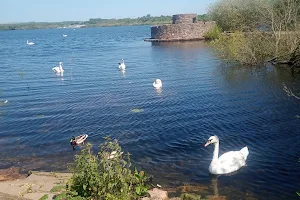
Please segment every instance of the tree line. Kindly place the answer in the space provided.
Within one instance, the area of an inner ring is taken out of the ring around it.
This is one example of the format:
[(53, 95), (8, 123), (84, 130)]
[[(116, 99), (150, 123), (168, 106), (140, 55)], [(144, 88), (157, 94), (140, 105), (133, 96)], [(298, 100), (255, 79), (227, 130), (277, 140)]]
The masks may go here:
[[(92, 18), (87, 21), (76, 21), (54, 22), (36, 22), (20, 23), (4, 24), (0, 24), (0, 30), (7, 30), (40, 29), (51, 28), (74, 27), (77, 25), (84, 27), (91, 27), (114, 26), (120, 26), (143, 25), (156, 25), (172, 23), (172, 16), (163, 16), (165, 15), (157, 16), (152, 16), (148, 13), (146, 16), (135, 18), (112, 19)], [(198, 20), (203, 21), (208, 21), (209, 19), (207, 14), (202, 14), (204, 15), (198, 15)]]

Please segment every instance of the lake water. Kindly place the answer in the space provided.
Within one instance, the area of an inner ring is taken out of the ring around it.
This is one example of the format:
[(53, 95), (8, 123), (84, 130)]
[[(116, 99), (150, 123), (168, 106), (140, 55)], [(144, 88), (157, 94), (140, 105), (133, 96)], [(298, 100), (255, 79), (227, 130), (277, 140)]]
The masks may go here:
[[(230, 199), (246, 199), (252, 197), (259, 199), (297, 199), (296, 191), (300, 191), (300, 164), (297, 160), (300, 156), (300, 100), (288, 96), (283, 90), (283, 82), (296, 92), (300, 92), (300, 77), (282, 69), (270, 67), (250, 68), (229, 65), (220, 61), (209, 46), (205, 42), (151, 44), (142, 40), (150, 36), (150, 26), (137, 26), (135, 27), (114, 27), (83, 29), (61, 29), (6, 31), (0, 33), (0, 168), (20, 167), (24, 170), (67, 170), (67, 163), (72, 163), (73, 156), (80, 151), (73, 152), (68, 140), (72, 135), (89, 134), (88, 141), (96, 147), (103, 141), (103, 137), (108, 135), (118, 139), (124, 150), (131, 152), (133, 164), (154, 176), (155, 183), (173, 187), (185, 184), (207, 185), (208, 193), (214, 194), (213, 183), (216, 178), (208, 174), (208, 167), (212, 158), (213, 147), (202, 147), (206, 140), (213, 134), (220, 137), (220, 153), (232, 150), (238, 150), (247, 145), (250, 152), (246, 166), (233, 175), (217, 177), (217, 186), (219, 195), (225, 195)], [(63, 77), (57, 76), (50, 70), (62, 60), (65, 72)], [(161, 91), (156, 91), (151, 84), (157, 78), (163, 79), (163, 87)], [(126, 70), (124, 74), (117, 69), (121, 58), (125, 58)], [(34, 41), (36, 45), (28, 46), (26, 40)], [(131, 112), (138, 108), (142, 112)], [(69, 35), (64, 39), (63, 34)], [(2, 103), (7, 99), (8, 104)]]

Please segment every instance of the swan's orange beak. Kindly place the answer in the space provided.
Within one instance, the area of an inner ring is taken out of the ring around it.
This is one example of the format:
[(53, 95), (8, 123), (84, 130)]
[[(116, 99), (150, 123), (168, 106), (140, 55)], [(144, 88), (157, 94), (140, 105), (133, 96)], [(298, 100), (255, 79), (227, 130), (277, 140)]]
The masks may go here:
[(205, 147), (211, 144), (210, 141), (207, 141), (205, 145), (204, 144)]

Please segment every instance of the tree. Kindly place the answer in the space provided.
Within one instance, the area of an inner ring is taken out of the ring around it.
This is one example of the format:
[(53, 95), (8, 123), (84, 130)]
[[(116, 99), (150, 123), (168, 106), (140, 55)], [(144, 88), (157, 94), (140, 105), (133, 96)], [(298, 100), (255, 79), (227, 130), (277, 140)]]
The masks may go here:
[(208, 9), (208, 14), (211, 19), (215, 21), (222, 30), (227, 31), (237, 31), (235, 30), (244, 31), (250, 31), (256, 29), (258, 20), (259, 20), (258, 16), (258, 11), (256, 8), (255, 3), (251, 0), (252, 1), (246, 0), (220, 0), (214, 4), (210, 5)]
[(244, 64), (250, 64), (250, 65), (263, 63), (269, 61), (276, 65), (277, 64), (284, 64), (291, 67), (295, 71), (295, 67), (300, 70), (300, 27), (298, 22), (300, 14), (300, 0), (254, 0), (250, 1), (244, 0), (219, 0), (217, 3), (210, 6), (209, 13), (212, 19), (216, 21), (218, 26), (220, 26), (223, 30), (233, 32), (233, 34), (224, 36), (215, 41), (214, 43), (217, 48), (231, 59), (235, 60)]
[[(295, 0), (279, 0), (273, 1), (259, 0), (255, 0), (255, 3), (259, 11), (260, 24), (266, 24), (272, 32), (275, 40), (274, 46), (275, 52), (275, 57), (280, 57), (287, 53), (292, 54), (296, 49), (299, 44), (299, 28), (297, 22), (299, 18), (299, 1)], [(287, 48), (281, 48), (285, 46)]]

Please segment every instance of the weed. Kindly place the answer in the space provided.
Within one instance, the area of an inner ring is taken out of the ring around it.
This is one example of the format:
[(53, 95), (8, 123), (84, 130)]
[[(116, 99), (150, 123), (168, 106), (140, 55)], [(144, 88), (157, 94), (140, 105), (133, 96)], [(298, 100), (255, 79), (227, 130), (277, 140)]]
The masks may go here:
[(48, 194), (46, 194), (42, 196), (39, 200), (47, 200), (48, 198)]
[(124, 200), (137, 199), (145, 195), (149, 187), (146, 183), (147, 179), (145, 172), (141, 171), (140, 172), (136, 169), (132, 170), (129, 154), (123, 156), (121, 148), (116, 140), (112, 141), (108, 136), (105, 142), (101, 145), (98, 154), (93, 154), (91, 144), (87, 144), (86, 148), (82, 150), (80, 154), (75, 156), (75, 164), (71, 170), (73, 174), (70, 180), (70, 185), (67, 194), (69, 199), (76, 197), (81, 197), (95, 199), (120, 200)]
[(52, 193), (56, 192), (60, 192), (64, 190), (65, 190), (66, 187), (63, 185), (57, 185), (53, 187), (50, 191)]

